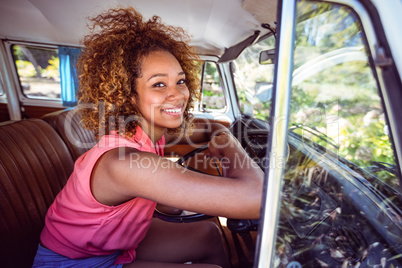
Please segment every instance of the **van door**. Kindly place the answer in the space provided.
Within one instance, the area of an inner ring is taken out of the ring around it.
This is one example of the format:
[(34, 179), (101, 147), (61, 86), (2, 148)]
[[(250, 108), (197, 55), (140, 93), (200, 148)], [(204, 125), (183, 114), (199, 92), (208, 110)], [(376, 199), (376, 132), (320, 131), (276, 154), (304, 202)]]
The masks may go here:
[(357, 1), (285, 1), (280, 2), (279, 39), (276, 62), (271, 129), (268, 152), (270, 165), (266, 172), (267, 176), (266, 187), (257, 247), (256, 267), (343, 267), (368, 266), (396, 267), (402, 264), (402, 198), (400, 131), (398, 119), (399, 110), (396, 104), (401, 102), (401, 80), (396, 67), (397, 58), (393, 58), (382, 28), (373, 4), (364, 6)]

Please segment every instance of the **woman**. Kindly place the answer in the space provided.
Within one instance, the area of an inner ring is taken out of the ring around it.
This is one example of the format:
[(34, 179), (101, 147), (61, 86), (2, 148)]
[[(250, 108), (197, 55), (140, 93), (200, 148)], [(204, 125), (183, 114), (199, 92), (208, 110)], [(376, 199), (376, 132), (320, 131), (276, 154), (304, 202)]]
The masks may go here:
[[(194, 128), (189, 112), (197, 95), (197, 65), (193, 62), (197, 57), (187, 43), (188, 38), (182, 29), (164, 25), (157, 16), (144, 23), (142, 16), (132, 8), (111, 10), (92, 19), (94, 32), (83, 40), (85, 47), (77, 65), (80, 76), (79, 104), (82, 108), (83, 126), (93, 131), (100, 140), (98, 144), (78, 159), (72, 175), (49, 209), (34, 266), (119, 267), (163, 267), (178, 267), (187, 262), (199, 267), (229, 266), (218, 230), (210, 221), (191, 224), (175, 224), (163, 222), (152, 217), (156, 203), (191, 211), (234, 218), (259, 218), (263, 174), (247, 155), (233, 136), (220, 125), (207, 126), (209, 131), (195, 131), (193, 135), (189, 136)], [(165, 142), (181, 138), (197, 142), (209, 140), (210, 157), (222, 158), (223, 177), (216, 177), (190, 171), (162, 157)], [(242, 168), (236, 169), (236, 164), (241, 164)]]

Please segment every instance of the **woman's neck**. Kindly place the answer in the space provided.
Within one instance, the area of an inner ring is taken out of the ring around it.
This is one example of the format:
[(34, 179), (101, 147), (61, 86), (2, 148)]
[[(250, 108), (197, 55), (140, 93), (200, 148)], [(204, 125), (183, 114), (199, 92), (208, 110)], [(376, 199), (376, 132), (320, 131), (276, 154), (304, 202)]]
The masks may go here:
[(164, 134), (166, 130), (166, 128), (161, 128), (142, 122), (140, 125), (142, 129), (148, 136), (153, 143), (154, 144), (160, 140)]

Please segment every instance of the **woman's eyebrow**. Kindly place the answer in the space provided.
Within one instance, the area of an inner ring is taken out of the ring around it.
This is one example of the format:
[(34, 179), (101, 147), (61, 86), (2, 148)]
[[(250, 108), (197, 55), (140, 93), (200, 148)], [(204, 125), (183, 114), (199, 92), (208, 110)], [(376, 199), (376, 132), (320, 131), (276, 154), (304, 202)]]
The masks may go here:
[[(158, 74), (151, 75), (147, 81), (151, 80), (152, 78), (159, 77), (167, 77), (168, 75), (169, 74), (161, 73), (156, 73)], [(183, 71), (181, 72), (180, 73), (179, 71), (178, 76), (185, 75), (185, 72)]]
[(154, 78), (157, 77), (166, 77), (169, 75), (161, 73), (156, 73), (158, 74), (155, 74), (149, 77), (150, 78), (146, 81), (149, 81)]

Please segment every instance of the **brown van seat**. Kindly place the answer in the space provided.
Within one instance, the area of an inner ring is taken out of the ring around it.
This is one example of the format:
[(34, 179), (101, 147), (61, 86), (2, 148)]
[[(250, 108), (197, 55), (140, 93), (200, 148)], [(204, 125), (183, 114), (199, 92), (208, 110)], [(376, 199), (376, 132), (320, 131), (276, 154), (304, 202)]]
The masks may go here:
[(94, 146), (96, 142), (93, 132), (84, 128), (81, 124), (81, 117), (77, 110), (78, 109), (66, 109), (45, 115), (42, 119), (51, 125), (59, 134), (65, 142), (73, 157), (74, 161), (80, 156)]
[(70, 153), (64, 142), (53, 128), (45, 122), (39, 119), (29, 119), (17, 121), (9, 121), (0, 123), (0, 243), (0, 267), (31, 267), (37, 248), (41, 231), (44, 225), (44, 221), (47, 210), (53, 201), (55, 197), (65, 184), (73, 169), (74, 162)]

